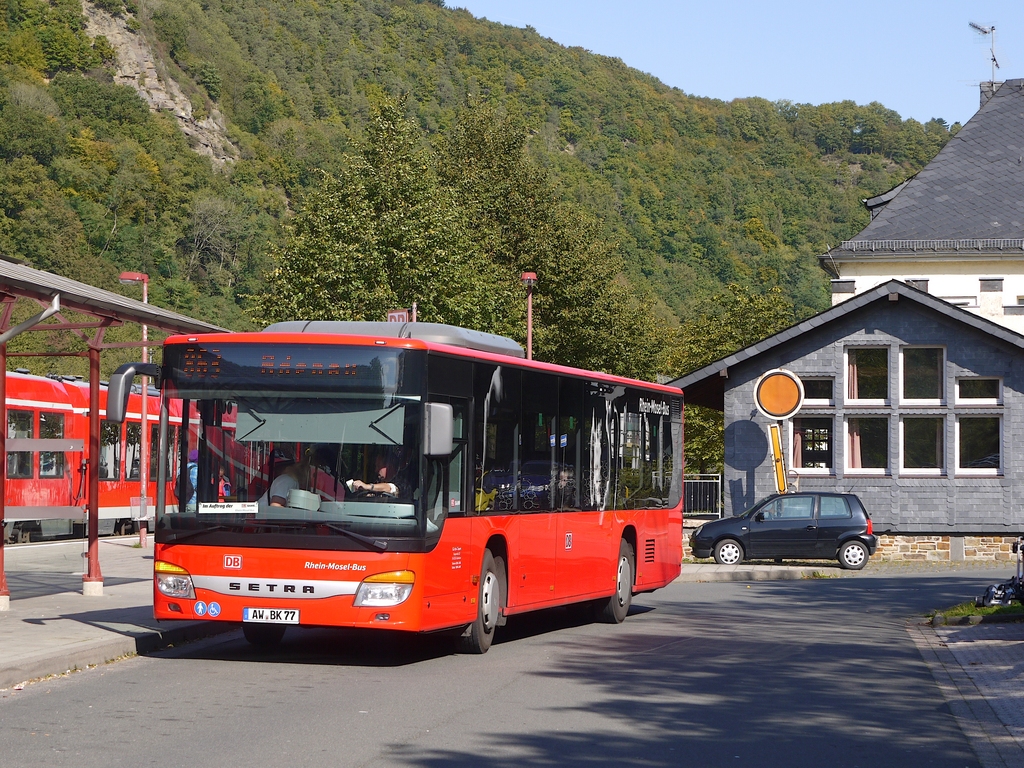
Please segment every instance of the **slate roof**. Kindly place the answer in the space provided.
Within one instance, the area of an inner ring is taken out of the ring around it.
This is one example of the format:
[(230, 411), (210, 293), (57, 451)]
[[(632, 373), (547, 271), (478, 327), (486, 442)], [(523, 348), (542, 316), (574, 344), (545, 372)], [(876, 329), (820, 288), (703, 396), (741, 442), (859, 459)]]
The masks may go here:
[(889, 301), (890, 294), (896, 294), (929, 308), (953, 320), (964, 324), (1018, 348), (1024, 349), (1024, 336), (988, 319), (953, 305), (897, 280), (891, 280), (865, 292), (859, 294), (812, 317), (673, 381), (668, 385), (683, 388), (685, 403), (692, 405), (700, 405), (723, 411), (726, 376), (730, 367), (756, 357), (811, 331), (822, 327), (874, 302)]
[(997, 91), (946, 145), (930, 163), (893, 195), (887, 203), (883, 200), (889, 193), (871, 199), (884, 205), (866, 228), (837, 250), (845, 257), (845, 251), (876, 250), (999, 250), (1024, 248), (1024, 78), (1002, 82)]

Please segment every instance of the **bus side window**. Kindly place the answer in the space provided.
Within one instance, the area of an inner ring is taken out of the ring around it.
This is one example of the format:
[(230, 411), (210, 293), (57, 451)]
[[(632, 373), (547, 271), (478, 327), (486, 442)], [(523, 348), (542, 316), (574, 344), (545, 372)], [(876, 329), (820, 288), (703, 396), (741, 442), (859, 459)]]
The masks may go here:
[(477, 362), (474, 375), (475, 425), (474, 454), (476, 482), (474, 491), (476, 511), (505, 513), (516, 509), (520, 435), (519, 428), (522, 377), (519, 369)]
[(559, 383), (559, 412), (558, 419), (555, 484), (554, 495), (555, 509), (580, 509), (580, 486), (583, 462), (582, 425), (583, 403), (583, 380), (564, 378)]

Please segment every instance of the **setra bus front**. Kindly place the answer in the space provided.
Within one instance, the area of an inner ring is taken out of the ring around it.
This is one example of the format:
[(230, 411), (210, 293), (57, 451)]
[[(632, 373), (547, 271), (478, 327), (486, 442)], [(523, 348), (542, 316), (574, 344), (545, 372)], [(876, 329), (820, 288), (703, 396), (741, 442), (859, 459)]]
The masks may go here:
[[(476, 606), (454, 604), (446, 611), (432, 611), (428, 622), (421, 616), (423, 577), (444, 525), (443, 516), (428, 512), (428, 497), (438, 489), (453, 451), (453, 412), (450, 404), (426, 402), (426, 349), (422, 343), (405, 339), (318, 338), (262, 333), (169, 338), (161, 365), (160, 490), (170, 486), (178, 498), (158, 499), (155, 535), (154, 610), (158, 619), (203, 619), (242, 623), (248, 640), (265, 645), (279, 641), (288, 625), (379, 627), (417, 631), (467, 624), (476, 614)], [(433, 590), (455, 594), (470, 587), (467, 573), (447, 568), (434, 577), (452, 581)], [(168, 413), (172, 406), (191, 416), (176, 445), (169, 444)], [(122, 392), (136, 371), (153, 375), (156, 369), (135, 367), (112, 378), (111, 386)], [(164, 482), (172, 451), (178, 453), (179, 476), (168, 484)]]

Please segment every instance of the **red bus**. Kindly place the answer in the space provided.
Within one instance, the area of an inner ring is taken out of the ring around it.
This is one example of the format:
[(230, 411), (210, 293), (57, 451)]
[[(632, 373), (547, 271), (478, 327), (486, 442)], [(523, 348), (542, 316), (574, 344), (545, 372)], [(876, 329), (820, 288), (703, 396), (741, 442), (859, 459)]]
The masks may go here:
[[(665, 586), (679, 574), (682, 543), (682, 392), (675, 388), (525, 360), (520, 346), (509, 339), (450, 326), (421, 323), (292, 322), (273, 325), (262, 332), (169, 337), (160, 369), (164, 425), (173, 410), (198, 413), (199, 427), (175, 446), (162, 424), (159, 466), (165, 467), (169, 451), (177, 451), (182, 501), (165, 507), (159, 498), (155, 535), (154, 607), (156, 618), (241, 622), (247, 640), (258, 645), (276, 645), (289, 625), (382, 628), (421, 632), (461, 630), (465, 650), (484, 653), (509, 614), (586, 601), (607, 621), (622, 622), (634, 594)], [(112, 402), (121, 397), (134, 371), (126, 369), (111, 379)]]
[[(4, 538), (12, 542), (85, 535), (86, 490), (84, 448), (88, 441), (89, 386), (74, 376), (36, 376), (20, 372), (8, 372), (6, 389), (8, 454), (6, 470)], [(141, 392), (130, 393), (129, 412), (123, 424), (105, 420), (101, 409), (100, 492), (99, 532), (103, 534), (134, 532), (141, 514), (140, 491), (141, 437)], [(151, 388), (147, 421), (150, 426), (150, 503), (147, 511), (153, 515), (157, 475), (156, 455), (158, 416), (158, 392)], [(32, 444), (39, 440), (56, 440), (66, 444), (48, 450)], [(180, 412), (175, 408), (169, 416), (172, 431), (180, 424)], [(107, 390), (101, 388), (100, 407), (105, 410)]]

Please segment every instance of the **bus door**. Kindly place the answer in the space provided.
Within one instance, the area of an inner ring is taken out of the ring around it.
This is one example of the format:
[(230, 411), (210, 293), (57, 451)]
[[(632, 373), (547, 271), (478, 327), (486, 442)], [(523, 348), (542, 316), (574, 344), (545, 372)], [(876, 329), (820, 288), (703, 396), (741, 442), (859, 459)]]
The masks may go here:
[(557, 471), (555, 462), (557, 439), (558, 379), (550, 374), (524, 370), (522, 380), (522, 415), (518, 439), (519, 457), (516, 476), (518, 556), (519, 576), (516, 586), (517, 603), (541, 603), (556, 599), (556, 564), (559, 550), (558, 531), (552, 480)]
[(597, 511), (584, 511), (583, 467), (587, 464), (584, 452), (591, 449), (584, 439), (583, 418), (584, 381), (563, 378), (559, 383), (559, 402), (558, 427), (554, 437), (552, 490), (553, 506), (557, 513), (557, 580), (559, 597), (569, 597), (587, 594), (609, 587), (605, 577), (607, 569), (609, 542), (613, 528), (613, 514)]

